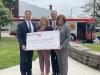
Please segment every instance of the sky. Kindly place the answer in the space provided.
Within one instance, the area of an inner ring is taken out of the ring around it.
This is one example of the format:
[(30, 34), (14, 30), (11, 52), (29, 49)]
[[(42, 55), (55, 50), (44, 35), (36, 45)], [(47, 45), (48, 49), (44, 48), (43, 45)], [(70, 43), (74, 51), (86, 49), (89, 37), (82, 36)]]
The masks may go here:
[[(80, 7), (83, 6), (85, 6), (83, 5), (87, 3), (86, 2), (90, 1), (88, 0), (21, 0), (19, 1), (27, 2), (31, 4), (33, 4), (39, 6), (43, 8), (49, 9), (49, 5), (52, 5), (54, 10), (58, 10), (56, 11), (60, 14), (63, 14), (69, 17), (71, 16), (75, 17), (80, 16), (88, 16), (86, 14), (82, 12), (84, 10)], [(71, 9), (72, 11), (72, 16), (71, 13)]]

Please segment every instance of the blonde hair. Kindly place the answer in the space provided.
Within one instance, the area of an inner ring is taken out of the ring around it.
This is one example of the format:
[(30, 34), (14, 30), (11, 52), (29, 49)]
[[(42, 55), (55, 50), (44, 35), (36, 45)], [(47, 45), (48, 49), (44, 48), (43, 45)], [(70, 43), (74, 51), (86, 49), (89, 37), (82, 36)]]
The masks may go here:
[(42, 16), (44, 17), (41, 17), (40, 21), (40, 25), (42, 25), (42, 20), (45, 20), (46, 21), (46, 25), (49, 26), (50, 25), (49, 22), (49, 18)]

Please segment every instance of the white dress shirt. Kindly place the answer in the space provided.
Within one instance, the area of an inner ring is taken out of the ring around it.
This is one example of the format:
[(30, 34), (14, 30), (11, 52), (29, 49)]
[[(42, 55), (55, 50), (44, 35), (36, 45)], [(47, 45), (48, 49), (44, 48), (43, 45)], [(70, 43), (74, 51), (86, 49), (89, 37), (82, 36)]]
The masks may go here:
[(29, 22), (31, 26), (31, 32), (34, 32), (34, 28), (33, 25), (31, 21), (27, 21), (26, 19), (26, 22), (29, 29)]

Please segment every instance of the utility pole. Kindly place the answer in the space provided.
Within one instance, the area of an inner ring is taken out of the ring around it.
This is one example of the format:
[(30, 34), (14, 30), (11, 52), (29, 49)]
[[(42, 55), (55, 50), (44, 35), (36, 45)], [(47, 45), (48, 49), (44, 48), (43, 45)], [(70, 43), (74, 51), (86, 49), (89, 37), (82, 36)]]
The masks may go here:
[(71, 19), (73, 16), (73, 9), (71, 7)]
[(94, 19), (95, 18), (96, 6), (96, 0), (94, 0), (93, 7), (94, 7), (93, 14)]
[[(93, 7), (94, 7), (93, 14), (94, 19), (96, 19), (96, 0), (94, 0)], [(97, 20), (95, 23), (96, 27), (97, 25)]]

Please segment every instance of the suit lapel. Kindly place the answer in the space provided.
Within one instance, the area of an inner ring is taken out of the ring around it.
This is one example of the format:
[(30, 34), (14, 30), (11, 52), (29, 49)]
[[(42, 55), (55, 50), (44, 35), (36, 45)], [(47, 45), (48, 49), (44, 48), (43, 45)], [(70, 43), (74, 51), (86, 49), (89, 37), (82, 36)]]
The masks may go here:
[(36, 32), (36, 24), (34, 24), (31, 20), (31, 22), (33, 26), (34, 32)]
[[(28, 27), (26, 21), (23, 22), (25, 30), (29, 33), (30, 32)], [(34, 32), (36, 32), (36, 26), (31, 20), (31, 22), (33, 26)]]
[(29, 29), (27, 25), (26, 21), (24, 21), (24, 27), (27, 32), (29, 32)]

